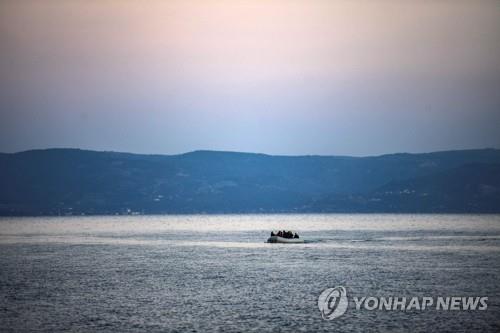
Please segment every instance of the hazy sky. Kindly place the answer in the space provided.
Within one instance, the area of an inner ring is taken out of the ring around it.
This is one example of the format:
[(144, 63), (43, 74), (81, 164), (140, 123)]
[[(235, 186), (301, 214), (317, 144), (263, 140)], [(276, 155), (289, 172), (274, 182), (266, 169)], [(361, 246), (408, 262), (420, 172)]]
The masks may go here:
[(163, 1), (99, 0), (52, 1), (40, 0), (0, 0), (0, 151), (11, 152), (36, 148), (61, 147), (171, 154), (200, 149), (246, 151), (280, 154), (324, 154), (367, 155), (397, 152), (417, 152), (465, 148), (500, 147), (500, 1), (474, 0), (461, 1), (399, 0), (334, 1), (236, 0)]

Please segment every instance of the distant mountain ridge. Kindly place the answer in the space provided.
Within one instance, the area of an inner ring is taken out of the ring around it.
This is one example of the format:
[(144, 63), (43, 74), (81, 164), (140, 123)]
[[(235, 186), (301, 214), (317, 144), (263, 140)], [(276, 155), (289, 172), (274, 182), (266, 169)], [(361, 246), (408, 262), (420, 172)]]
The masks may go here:
[(212, 213), (315, 213), (342, 212), (481, 213), (500, 213), (500, 150), (490, 149), (449, 151), (420, 154), (396, 154), (366, 157), (330, 156), (275, 156), (262, 154), (212, 151), (198, 151), (177, 155), (148, 155), (68, 149), (47, 149), (0, 155), (0, 215), (128, 214), (132, 213), (155, 214)]

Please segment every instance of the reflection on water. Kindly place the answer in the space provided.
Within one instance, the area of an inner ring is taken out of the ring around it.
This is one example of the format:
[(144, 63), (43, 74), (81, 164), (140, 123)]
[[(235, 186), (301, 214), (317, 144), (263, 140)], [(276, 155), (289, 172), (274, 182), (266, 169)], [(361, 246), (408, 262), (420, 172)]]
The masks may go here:
[[(199, 216), (64, 217), (58, 218), (0, 218), (0, 322), (4, 331), (38, 330), (47, 332), (64, 331), (248, 331), (365, 331), (374, 328), (384, 331), (498, 331), (500, 327), (500, 287), (498, 283), (500, 272), (500, 215), (241, 215)], [(340, 321), (323, 321), (316, 306), (317, 298), (324, 288), (343, 284), (351, 295), (456, 295), (489, 296), (488, 312), (428, 312), (422, 313), (388, 312), (347, 312)], [(266, 244), (269, 232), (277, 229), (294, 229), (307, 241), (303, 244)]]
[(219, 215), (139, 216), (28, 218), (5, 218), (0, 220), (0, 244), (31, 243), (106, 244), (118, 244), (164, 246), (189, 246), (252, 247), (283, 246), (278, 244), (271, 245), (264, 243), (270, 230), (285, 229), (298, 230), (307, 243), (295, 244), (294, 247), (322, 247), (371, 249), (380, 248), (402, 250), (402, 249), (415, 250), (444, 249), (474, 251), (500, 251), (500, 215), (399, 215), (389, 214), (387, 215)]
[(338, 230), (342, 231), (359, 230), (390, 231), (431, 230), (476, 231), (500, 231), (500, 215), (448, 215), (372, 214), (341, 214), (283, 215), (184, 215), (132, 216), (66, 217), (0, 218), (0, 235), (13, 234), (74, 234), (109, 233), (122, 235), (139, 233), (144, 234), (176, 231), (197, 232), (222, 232), (267, 231), (285, 228), (304, 231), (309, 230), (319, 231)]

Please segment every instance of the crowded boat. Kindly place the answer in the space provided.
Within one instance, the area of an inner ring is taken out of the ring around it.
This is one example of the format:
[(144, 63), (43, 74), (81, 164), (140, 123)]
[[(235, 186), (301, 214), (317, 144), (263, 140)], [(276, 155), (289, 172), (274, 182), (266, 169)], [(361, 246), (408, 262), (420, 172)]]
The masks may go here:
[(270, 236), (267, 241), (269, 243), (304, 243), (304, 240), (299, 237), (298, 233), (290, 231), (282, 230), (280, 230), (276, 232), (272, 231)]

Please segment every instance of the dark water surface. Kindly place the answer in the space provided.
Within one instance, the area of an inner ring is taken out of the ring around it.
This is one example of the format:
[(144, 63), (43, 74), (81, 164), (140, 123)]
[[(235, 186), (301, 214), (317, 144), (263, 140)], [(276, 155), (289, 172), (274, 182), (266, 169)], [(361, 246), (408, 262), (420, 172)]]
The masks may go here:
[[(304, 332), (348, 331), (403, 331), (500, 332), (500, 216), (436, 215), (228, 215), (224, 216), (160, 216), (37, 218), (0, 218), (0, 332), (32, 331), (51, 332), (68, 331), (159, 332), (247, 331)], [(356, 310), (352, 299), (345, 315), (330, 321), (323, 320), (317, 306), (318, 296), (325, 288), (344, 285), (349, 296), (407, 296), (488, 296), (488, 308), (484, 311), (412, 311)], [(307, 240), (306, 244), (265, 244), (269, 231), (280, 228), (296, 230)]]

